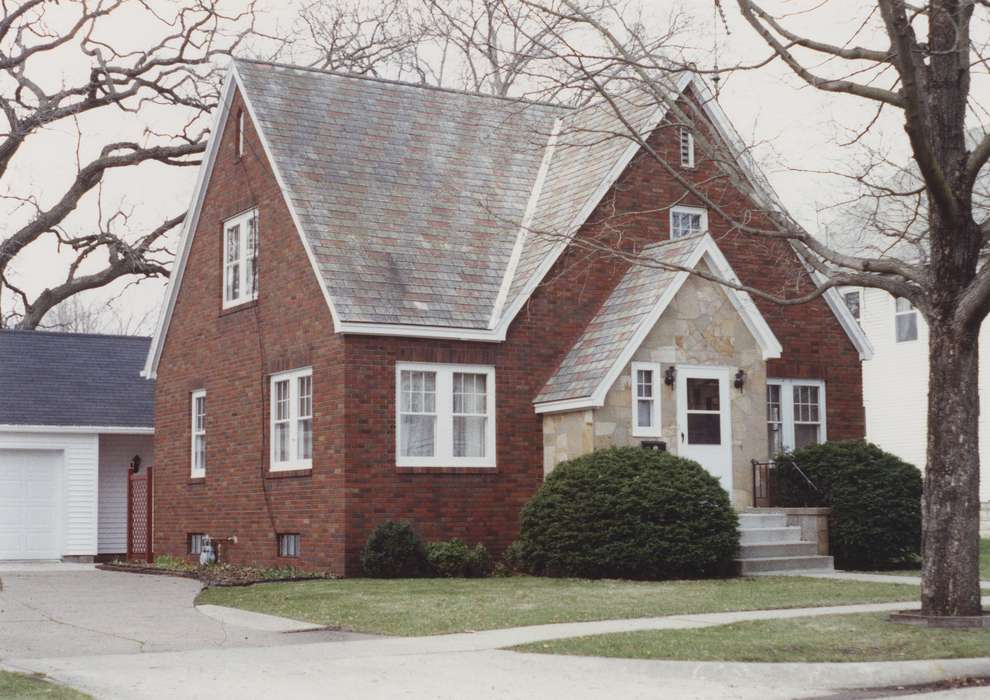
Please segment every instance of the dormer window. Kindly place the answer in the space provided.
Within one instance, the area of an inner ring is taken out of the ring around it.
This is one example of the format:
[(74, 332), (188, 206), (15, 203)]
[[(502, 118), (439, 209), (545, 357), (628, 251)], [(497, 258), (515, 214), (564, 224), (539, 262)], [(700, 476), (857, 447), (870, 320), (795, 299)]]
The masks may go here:
[(258, 210), (251, 210), (225, 221), (223, 227), (223, 308), (228, 308), (257, 299), (258, 293)]
[(689, 168), (695, 168), (694, 138), (692, 133), (688, 128), (682, 127), (680, 130), (680, 158), (682, 167)]

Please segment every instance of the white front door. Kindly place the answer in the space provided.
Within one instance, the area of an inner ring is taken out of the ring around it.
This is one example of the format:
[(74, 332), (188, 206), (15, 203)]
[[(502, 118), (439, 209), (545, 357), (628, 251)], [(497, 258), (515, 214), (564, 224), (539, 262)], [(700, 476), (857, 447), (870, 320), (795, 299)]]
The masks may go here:
[(731, 419), (729, 385), (730, 381), (730, 369), (717, 367), (677, 366), (676, 373), (677, 431), (678, 455), (698, 462), (720, 480), (722, 487), (731, 494), (732, 488)]
[(56, 559), (60, 557), (59, 535), (60, 509), (59, 475), (61, 464), (61, 453), (52, 451), (22, 450), (0, 450), (0, 559)]

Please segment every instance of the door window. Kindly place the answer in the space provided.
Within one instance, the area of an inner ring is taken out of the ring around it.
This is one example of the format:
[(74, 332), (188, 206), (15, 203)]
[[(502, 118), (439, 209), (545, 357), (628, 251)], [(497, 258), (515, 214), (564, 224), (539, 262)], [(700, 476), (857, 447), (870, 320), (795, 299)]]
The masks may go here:
[(718, 379), (704, 378), (687, 378), (686, 382), (687, 404), (686, 410), (687, 424), (687, 443), (697, 445), (714, 445), (721, 444), (721, 424), (719, 398), (720, 388)]

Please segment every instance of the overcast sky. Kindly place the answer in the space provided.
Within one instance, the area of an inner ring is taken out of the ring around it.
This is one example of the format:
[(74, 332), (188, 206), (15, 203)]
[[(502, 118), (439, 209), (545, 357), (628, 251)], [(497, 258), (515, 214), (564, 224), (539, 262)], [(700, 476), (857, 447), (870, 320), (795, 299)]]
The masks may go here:
[[(872, 118), (873, 106), (855, 98), (823, 94), (805, 86), (777, 61), (761, 69), (728, 75), (721, 82), (720, 103), (744, 139), (754, 144), (770, 180), (793, 215), (811, 231), (822, 232), (832, 212), (818, 213), (822, 207), (841, 199), (840, 182), (815, 172), (839, 168), (855, 155), (836, 146), (836, 141)], [(196, 173), (151, 165), (109, 178), (103, 192), (106, 208), (122, 203), (133, 212), (131, 223), (137, 231), (187, 207)], [(691, 17), (692, 28), (688, 38), (697, 48), (697, 62), (701, 68), (712, 68), (716, 55), (722, 67), (767, 57), (769, 50), (740, 17), (732, 0), (724, 0), (730, 35), (716, 22), (713, 0), (685, 0), (678, 5)], [(16, 186), (9, 185), (6, 195), (29, 190), (55, 195), (74, 174), (75, 132), (68, 123), (35, 138), (29, 155), (15, 160)], [(791, 14), (787, 25), (799, 32), (811, 32), (821, 40), (843, 43), (856, 33), (865, 18), (863, 0), (809, 0), (805, 2), (767, 2), (772, 7), (786, 7)], [(17, 264), (18, 279), (29, 288), (40, 289), (59, 280), (65, 269), (52, 261), (57, 254), (52, 245), (38, 245)], [(115, 307), (124, 315), (150, 314), (143, 331), (150, 332), (163, 297), (164, 282), (150, 281), (125, 289)], [(129, 132), (139, 135), (144, 124), (129, 115), (101, 113), (99, 117), (81, 122), (85, 142), (97, 146)], [(903, 129), (891, 109), (871, 142), (903, 158), (907, 155)], [(285, 29), (296, 15), (291, 3), (266, 0), (263, 29)], [(82, 69), (76, 53), (66, 52), (64, 61), (46, 66), (48, 79), (59, 81)], [(148, 28), (122, 17), (117, 30), (136, 45), (147, 39)], [(856, 42), (881, 49), (886, 43), (874, 20), (862, 28)], [(674, 3), (643, 0), (658, 23)], [(90, 293), (88, 301), (121, 294), (122, 284), (110, 290)], [(797, 9), (818, 6), (816, 11), (802, 15)], [(974, 91), (986, 90), (986, 82), (974, 84)], [(230, 0), (229, 6), (236, 6), (241, 0)]]

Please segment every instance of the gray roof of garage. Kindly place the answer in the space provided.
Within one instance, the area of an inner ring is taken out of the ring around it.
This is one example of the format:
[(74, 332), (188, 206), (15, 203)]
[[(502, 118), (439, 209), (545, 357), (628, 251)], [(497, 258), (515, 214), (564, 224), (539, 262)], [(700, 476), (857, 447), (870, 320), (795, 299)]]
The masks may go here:
[(148, 337), (118, 336), (37, 331), (0, 330), (0, 425), (91, 426), (153, 428), (154, 381), (140, 377), (150, 342)]

